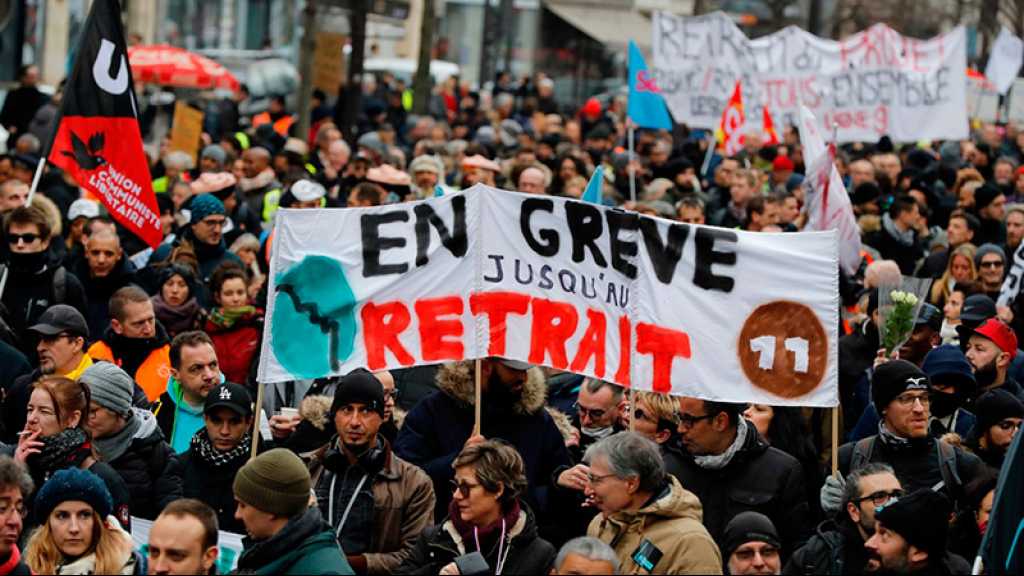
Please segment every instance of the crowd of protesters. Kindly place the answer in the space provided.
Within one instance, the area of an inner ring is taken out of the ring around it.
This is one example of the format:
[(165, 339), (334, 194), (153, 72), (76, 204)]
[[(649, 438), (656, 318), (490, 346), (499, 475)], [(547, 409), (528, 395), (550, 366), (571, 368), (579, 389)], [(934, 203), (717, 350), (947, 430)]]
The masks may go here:
[[(1024, 328), (1024, 297), (995, 305), (1024, 234), (1024, 133), (1011, 126), (979, 125), (971, 141), (897, 145), (887, 140), (841, 147), (837, 159), (862, 235), (861, 267), (839, 281), (844, 309), (839, 346), (840, 438), (833, 439), (827, 411), (726, 403), (640, 392), (632, 398), (614, 384), (496, 357), (480, 362), (482, 427), (475, 430), (473, 366), (463, 363), (270, 384), (256, 382), (276, 209), (371, 206), (428, 198), (481, 183), (531, 193), (580, 198), (594, 169), (604, 165), (604, 203), (683, 222), (786, 234), (802, 228), (806, 162), (795, 129), (773, 145), (752, 131), (736, 156), (708, 153), (705, 135), (678, 125), (673, 132), (638, 130), (634, 155), (626, 150), (625, 100), (589, 100), (577, 110), (561, 108), (543, 74), (514, 83), (502, 76), (491, 92), (474, 92), (450, 78), (433, 93), (429, 115), (412, 115), (404, 85), (387, 74), (365, 81), (356, 134), (339, 130), (342, 109), (318, 91), (308, 134), (301, 134), (284, 97), (250, 119), (238, 114), (247, 91), (209, 107), (198, 158), (160, 146), (148, 151), (165, 239), (154, 251), (129, 234), (66, 174), (47, 168), (29, 207), (25, 205), (52, 102), (40, 95), (30, 67), (0, 116), (11, 136), (0, 162), (1, 255), (6, 272), (0, 317), (0, 521), (0, 574), (215, 574), (221, 531), (245, 534), (237, 571), (266, 574), (713, 574), (968, 573), (988, 521), (999, 468), (1024, 415), (1018, 347)], [(893, 355), (879, 353), (879, 288), (913, 275), (932, 281), (909, 342)], [(132, 518), (153, 521), (143, 551), (132, 546)], [(832, 441), (839, 442), (837, 475), (829, 475)]]

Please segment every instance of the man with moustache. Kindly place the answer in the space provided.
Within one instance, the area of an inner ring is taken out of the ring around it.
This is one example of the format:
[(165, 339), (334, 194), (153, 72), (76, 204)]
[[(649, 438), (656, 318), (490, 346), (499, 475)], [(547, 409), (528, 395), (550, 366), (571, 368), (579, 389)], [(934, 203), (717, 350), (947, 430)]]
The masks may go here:
[(1001, 388), (1024, 402), (1024, 389), (1007, 373), (1017, 351), (1017, 338), (1012, 329), (999, 319), (990, 318), (970, 332), (965, 354), (973, 369), (977, 385), (978, 396), (986, 392)]

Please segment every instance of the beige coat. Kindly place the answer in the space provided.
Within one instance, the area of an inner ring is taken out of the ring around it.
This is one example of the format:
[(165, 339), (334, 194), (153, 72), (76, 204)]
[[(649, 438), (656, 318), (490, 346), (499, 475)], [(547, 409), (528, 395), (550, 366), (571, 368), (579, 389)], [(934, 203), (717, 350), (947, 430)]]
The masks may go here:
[[(634, 512), (617, 512), (608, 517), (601, 514), (594, 518), (589, 527), (587, 534), (612, 545), (621, 563), (620, 574), (722, 574), (722, 560), (719, 550), (702, 523), (702, 505), (694, 494), (684, 489), (675, 477), (668, 476), (671, 485), (669, 493), (648, 506)], [(645, 538), (655, 545), (663, 554), (652, 572), (648, 572), (631, 558)]]

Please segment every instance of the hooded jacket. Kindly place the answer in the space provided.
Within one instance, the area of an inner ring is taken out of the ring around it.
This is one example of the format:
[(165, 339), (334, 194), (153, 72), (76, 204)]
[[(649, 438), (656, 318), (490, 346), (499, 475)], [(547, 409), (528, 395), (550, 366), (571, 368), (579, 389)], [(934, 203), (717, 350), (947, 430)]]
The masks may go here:
[(741, 424), (748, 427), (745, 440), (728, 464), (717, 470), (701, 468), (688, 452), (681, 460), (680, 483), (697, 496), (703, 505), (704, 524), (714, 539), (719, 541), (728, 522), (740, 512), (755, 511), (766, 515), (779, 530), (784, 554), (795, 549), (805, 541), (813, 529), (803, 478), (803, 469), (796, 458), (768, 445), (753, 426), (741, 419)]
[[(188, 450), (193, 436), (198, 430), (204, 426), (203, 411), (203, 406), (194, 407), (184, 400), (180, 383), (173, 377), (168, 377), (166, 390), (152, 407), (161, 431), (175, 453), (180, 454)], [(222, 375), (221, 382), (225, 381)]]
[[(377, 463), (368, 467), (378, 468), (370, 481), (370, 489), (373, 495), (371, 529), (368, 547), (364, 553), (367, 574), (389, 574), (399, 567), (412, 553), (419, 535), (434, 522), (434, 490), (430, 479), (422, 470), (393, 454), (387, 442), (381, 440), (383, 448), (376, 457)], [(364, 473), (361, 463), (351, 465), (345, 454), (337, 450), (337, 436), (331, 443), (318, 451), (310, 468), (314, 489), (321, 513), (336, 531), (346, 503), (341, 494), (344, 488), (346, 470), (356, 472), (348, 477), (357, 483)], [(333, 508), (334, 517), (327, 517)]]
[[(538, 536), (535, 517), (530, 508), (522, 503), (518, 519), (508, 531), (508, 549), (501, 574), (510, 575), (533, 575), (548, 574), (557, 552), (552, 545)], [(394, 573), (405, 574), (435, 575), (457, 557), (476, 551), (474, 544), (465, 542), (451, 521), (446, 519), (442, 524), (429, 527), (419, 536), (412, 554)], [(497, 568), (497, 549), (482, 552), (493, 574)]]
[[(653, 501), (636, 511), (621, 511), (607, 516), (600, 514), (593, 519), (586, 534), (597, 538), (613, 547), (620, 560), (620, 574), (722, 574), (722, 559), (718, 547), (702, 524), (702, 505), (694, 494), (684, 489), (676, 478), (667, 475), (665, 486)], [(633, 559), (633, 555), (645, 540), (651, 543), (663, 554), (651, 570), (643, 568)]]
[[(474, 425), (474, 386), (471, 362), (444, 365), (437, 371), (438, 390), (416, 405), (406, 416), (394, 447), (395, 453), (405, 460), (423, 469), (432, 479), (436, 496), (435, 515), (443, 519), (451, 499), (450, 481), (455, 476), (451, 465), (472, 433)], [(548, 510), (548, 496), (552, 475), (557, 468), (570, 465), (570, 458), (561, 433), (544, 407), (547, 388), (540, 368), (531, 368), (521, 396), (512, 406), (495, 406), (493, 402), (483, 402), (480, 434), (487, 438), (500, 438), (515, 447), (524, 460), (528, 485), (525, 500), (535, 510)]]
[(182, 498), (182, 480), (180, 463), (157, 424), (157, 418), (148, 411), (136, 408), (133, 412), (133, 418), (140, 418), (140, 425), (125, 452), (116, 458), (106, 462), (123, 478), (131, 497), (131, 508), (133, 515), (153, 521), (161, 510), (172, 501)]
[(354, 573), (339, 547), (332, 530), (323, 520), (317, 508), (310, 508), (290, 519), (283, 529), (267, 540), (255, 541), (248, 537), (243, 539), (244, 549), (238, 560), (238, 573), (272, 575), (276, 574), (295, 575), (346, 575)]
[[(9, 269), (7, 282), (2, 295), (2, 303), (5, 308), (9, 326), (19, 337), (19, 349), (29, 358), (36, 358), (35, 340), (28, 332), (28, 328), (36, 323), (45, 310), (54, 304), (67, 304), (79, 311), (84, 317), (88, 317), (88, 305), (82, 283), (74, 274), (59, 264), (51, 262), (50, 252), (46, 251), (40, 254), (25, 268), (8, 263), (4, 265)], [(55, 274), (63, 268), (63, 297), (55, 292)]]
[(843, 509), (841, 523), (831, 520), (827, 520), (818, 526), (815, 533), (805, 545), (794, 551), (782, 570), (783, 574), (792, 576), (805, 575), (821, 575), (838, 576), (844, 574), (861, 574), (868, 558), (864, 546), (864, 540)]

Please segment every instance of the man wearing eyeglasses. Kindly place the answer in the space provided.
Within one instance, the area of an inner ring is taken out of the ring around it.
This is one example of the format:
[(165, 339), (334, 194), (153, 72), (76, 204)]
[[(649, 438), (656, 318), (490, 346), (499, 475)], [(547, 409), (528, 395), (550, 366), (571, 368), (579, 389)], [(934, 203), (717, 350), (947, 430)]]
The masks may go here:
[(26, 501), (33, 493), (33, 481), (25, 468), (9, 456), (0, 456), (0, 576), (28, 575), (32, 573), (22, 559), (21, 552), (18, 548), (18, 543), (23, 527), (23, 523), (26, 512)]
[(771, 520), (759, 512), (747, 511), (739, 514), (730, 521), (725, 530), (722, 548), (725, 573), (732, 576), (747, 575), (781, 575), (781, 545), (777, 531)]
[[(929, 426), (931, 397), (929, 377), (919, 368), (906, 360), (895, 360), (879, 365), (875, 370), (872, 385), (872, 400), (882, 415), (876, 435), (840, 446), (838, 468), (843, 475), (848, 474), (874, 461), (889, 464), (905, 490), (914, 491), (922, 488), (943, 491), (954, 501), (960, 500), (966, 503), (963, 488), (983, 471), (982, 463), (976, 456), (931, 436)], [(822, 507), (826, 512), (837, 511), (843, 483), (830, 476), (822, 489)]]
[(827, 519), (819, 525), (814, 536), (802, 547), (795, 551), (783, 569), (783, 575), (826, 575), (855, 574), (863, 572), (869, 560), (863, 543), (875, 532), (875, 509), (904, 493), (891, 467), (886, 464), (870, 463), (846, 476), (842, 502), (843, 510), (833, 518)]
[(51, 226), (44, 211), (37, 206), (23, 207), (13, 210), (7, 217), (3, 228), (8, 250), (7, 257), (8, 276), (2, 295), (2, 302), (6, 309), (11, 327), (19, 339), (21, 351), (30, 358), (35, 358), (34, 341), (28, 331), (28, 327), (33, 325), (47, 308), (55, 304), (69, 304), (79, 311), (83, 316), (87, 314), (86, 298), (82, 284), (76, 276), (55, 262), (50, 251)]
[(55, 305), (46, 310), (29, 330), (37, 344), (39, 367), (30, 373), (20, 377), (7, 389), (3, 391), (3, 442), (17, 443), (16, 433), (24, 429), (27, 406), (33, 383), (44, 375), (55, 375), (77, 380), (93, 361), (84, 348), (90, 334), (85, 319), (80, 312), (67, 305)]
[(1014, 437), (1019, 431), (1024, 419), (1024, 403), (1003, 389), (995, 389), (982, 395), (975, 403), (976, 422), (967, 439), (967, 446), (990, 467), (997, 471), (1001, 469), (1005, 455)]
[(205, 287), (209, 285), (209, 280), (216, 268), (225, 261), (231, 261), (242, 265), (241, 260), (232, 252), (227, 249), (224, 239), (224, 233), (230, 231), (231, 227), (224, 204), (213, 193), (204, 193), (193, 197), (190, 206), (190, 219), (188, 228), (174, 242), (162, 245), (155, 251), (150, 259), (149, 265), (166, 260), (182, 241), (191, 242), (197, 257), (199, 271), (204, 289), (197, 296), (201, 304), (207, 305), (211, 300)]

